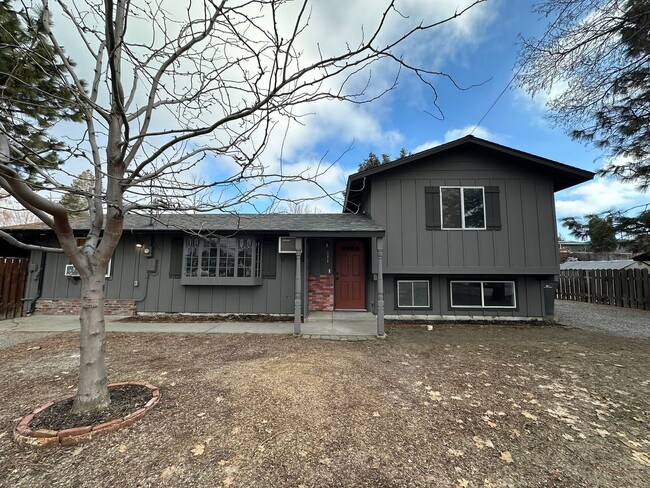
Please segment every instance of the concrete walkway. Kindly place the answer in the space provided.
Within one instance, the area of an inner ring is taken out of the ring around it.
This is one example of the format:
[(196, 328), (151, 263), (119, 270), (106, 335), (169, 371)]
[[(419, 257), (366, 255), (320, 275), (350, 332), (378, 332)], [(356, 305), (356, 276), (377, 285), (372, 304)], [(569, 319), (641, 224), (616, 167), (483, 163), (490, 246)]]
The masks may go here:
[[(125, 317), (115, 316), (106, 316), (106, 331), (111, 332), (191, 333), (243, 333), (266, 334), (293, 334), (293, 322), (146, 322), (118, 322)], [(376, 319), (372, 314), (360, 312), (337, 312), (335, 313), (313, 314), (302, 327), (303, 336), (311, 338), (344, 340), (345, 337), (376, 337)], [(75, 316), (68, 316), (35, 314), (31, 316), (0, 321), (0, 332), (62, 332), (79, 330), (79, 318)]]
[(302, 325), (302, 333), (303, 337), (319, 339), (340, 340), (364, 340), (376, 338), (377, 328), (377, 321), (376, 316), (368, 312), (362, 311), (336, 311), (334, 312), (311, 312), (308, 317)]

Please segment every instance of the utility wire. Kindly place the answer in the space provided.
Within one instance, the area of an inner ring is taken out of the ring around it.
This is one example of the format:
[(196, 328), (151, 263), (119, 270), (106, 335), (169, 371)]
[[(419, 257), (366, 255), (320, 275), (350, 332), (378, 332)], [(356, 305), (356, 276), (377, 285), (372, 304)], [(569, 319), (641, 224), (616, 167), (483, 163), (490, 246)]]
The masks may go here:
[(535, 50), (526, 58), (517, 71), (510, 79), (507, 84), (474, 127), (470, 133), (471, 136), (477, 129), (506, 92), (523, 69), (533, 56), (533, 52), (537, 50), (542, 43), (560, 19), (568, 7), (569, 6), (565, 6), (550, 26), (546, 30), (544, 34), (537, 43)]

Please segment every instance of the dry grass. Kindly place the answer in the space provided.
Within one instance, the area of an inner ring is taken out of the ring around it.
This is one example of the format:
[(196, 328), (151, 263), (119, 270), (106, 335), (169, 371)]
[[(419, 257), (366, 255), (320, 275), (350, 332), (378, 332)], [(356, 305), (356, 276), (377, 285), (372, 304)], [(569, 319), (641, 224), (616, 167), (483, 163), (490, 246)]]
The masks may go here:
[(0, 485), (14, 487), (55, 486), (206, 486), (272, 487), (379, 486), (521, 486), (600, 487), (644, 486), (650, 478), (649, 341), (620, 339), (556, 327), (452, 326), (427, 330), (392, 330), (388, 340), (359, 343), (326, 342), (275, 336), (199, 334), (109, 334), (110, 381), (144, 380), (160, 386), (163, 397), (157, 408), (135, 425), (80, 447), (37, 451), (15, 447), (10, 437), (17, 418), (37, 405), (66, 394), (75, 383), (76, 335), (65, 333), (11, 346), (0, 353)]

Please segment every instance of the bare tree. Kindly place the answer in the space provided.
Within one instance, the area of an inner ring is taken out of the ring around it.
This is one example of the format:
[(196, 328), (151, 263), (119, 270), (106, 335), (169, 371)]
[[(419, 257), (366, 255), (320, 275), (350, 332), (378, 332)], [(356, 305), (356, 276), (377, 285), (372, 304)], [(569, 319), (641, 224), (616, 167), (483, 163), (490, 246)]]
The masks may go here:
[[(183, 10), (175, 3), (115, 0), (76, 2), (42, 0), (42, 22), (60, 60), (66, 67), (65, 78), (83, 112), (85, 130), (83, 139), (71, 145), (70, 154), (88, 161), (94, 172), (94, 187), (87, 192), (65, 185), (48, 170), (29, 163), (28, 152), (15, 147), (9, 152), (5, 127), (0, 168), (0, 183), (24, 206), (55, 232), (62, 249), (81, 275), (81, 352), (78, 391), (73, 408), (77, 412), (104, 408), (110, 401), (105, 361), (104, 280), (107, 266), (122, 234), (125, 214), (141, 211), (233, 209), (262, 195), (273, 196), (275, 186), (292, 181), (315, 181), (317, 175), (287, 174), (264, 165), (260, 157), (278, 120), (297, 118), (296, 108), (325, 99), (367, 104), (396, 86), (397, 79), (378, 89), (369, 69), (379, 63), (392, 63), (398, 72), (412, 74), (433, 91), (434, 105), (438, 95), (433, 82), (438, 79), (454, 83), (449, 75), (410, 64), (396, 50), (400, 45), (451, 21), (484, 0), (470, 1), (451, 15), (428, 22), (405, 22), (399, 32), (387, 28), (390, 20), (408, 21), (397, 9), (395, 1), (387, 1), (365, 28), (360, 27), (360, 38), (336, 53), (323, 52), (316, 42), (313, 54), (303, 51), (298, 43), (312, 19), (309, 1), (259, 0), (183, 2)], [(10, 159), (20, 153), (23, 160), (54, 192), (75, 191), (89, 200), (89, 232), (83, 246), (77, 247), (66, 208), (42, 196)], [(60, 10), (60, 17), (76, 31), (87, 60), (75, 59), (81, 67), (91, 62), (95, 70), (85, 86), (81, 70), (70, 63), (49, 21), (53, 8)], [(207, 182), (183, 176), (196, 170), (198, 164), (207, 164), (224, 176)], [(190, 197), (211, 188), (212, 198), (198, 203)]]
[(524, 39), (518, 62), (517, 84), (533, 95), (541, 93), (548, 95), (549, 118), (576, 140), (591, 143), (603, 150), (608, 160), (600, 172), (634, 183), (643, 191), (650, 187), (650, 44), (650, 0), (542, 0), (533, 10), (551, 20), (541, 39)]
[(277, 209), (277, 213), (288, 214), (303, 214), (308, 213), (315, 214), (322, 213), (322, 210), (318, 207), (310, 204), (305, 201), (287, 201), (287, 202), (280, 204)]
[(39, 220), (35, 215), (24, 208), (12, 197), (8, 193), (0, 191), (0, 226), (11, 226), (28, 224), (38, 222)]

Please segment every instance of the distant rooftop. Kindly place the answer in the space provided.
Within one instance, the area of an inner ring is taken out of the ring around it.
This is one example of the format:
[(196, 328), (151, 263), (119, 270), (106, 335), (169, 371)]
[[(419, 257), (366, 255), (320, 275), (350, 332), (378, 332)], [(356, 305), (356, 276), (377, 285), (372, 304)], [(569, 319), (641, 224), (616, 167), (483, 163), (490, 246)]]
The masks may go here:
[(617, 270), (624, 269), (636, 263), (633, 259), (627, 260), (596, 261), (569, 261), (560, 264), (560, 269), (563, 270), (575, 269), (588, 270), (602, 269)]

